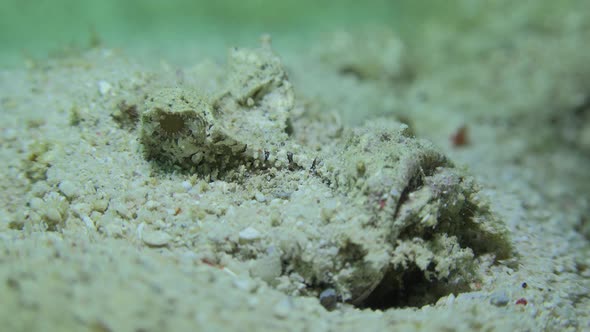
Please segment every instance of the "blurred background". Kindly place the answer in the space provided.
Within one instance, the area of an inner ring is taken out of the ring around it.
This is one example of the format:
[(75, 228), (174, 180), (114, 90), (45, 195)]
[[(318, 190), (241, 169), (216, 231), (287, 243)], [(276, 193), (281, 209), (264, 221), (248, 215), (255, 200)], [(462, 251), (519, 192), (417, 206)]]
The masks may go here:
[(197, 57), (223, 54), (228, 46), (254, 44), (262, 33), (270, 33), (273, 37), (275, 48), (279, 50), (292, 47), (304, 47), (306, 40), (323, 31), (369, 24), (389, 24), (403, 36), (417, 32), (423, 24), (434, 17), (440, 20), (452, 13), (454, 1), (368, 0), (364, 1), (344, 0), (218, 0), (214, 1), (206, 0), (105, 0), (101, 1), (81, 0), (1, 0), (0, 23), (0, 65), (7, 66), (22, 64), (23, 58), (31, 57), (36, 58), (58, 54), (68, 49), (83, 49), (99, 43), (105, 47), (122, 48), (129, 54), (151, 57), (163, 57), (172, 62), (194, 61)]

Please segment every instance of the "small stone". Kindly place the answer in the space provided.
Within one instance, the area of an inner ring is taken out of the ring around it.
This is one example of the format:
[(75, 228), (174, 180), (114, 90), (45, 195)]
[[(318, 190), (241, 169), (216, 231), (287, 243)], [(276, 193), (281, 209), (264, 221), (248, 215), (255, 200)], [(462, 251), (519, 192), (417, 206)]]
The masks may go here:
[(276, 253), (271, 253), (254, 260), (253, 260), (250, 266), (250, 273), (252, 277), (259, 278), (268, 283), (272, 283), (276, 278), (280, 277), (281, 273), (281, 261), (280, 254)]
[(62, 216), (58, 209), (54, 207), (50, 207), (45, 211), (45, 215), (48, 220), (49, 221), (53, 223), (58, 223), (62, 221)]
[(445, 304), (448, 306), (450, 306), (454, 304), (456, 298), (454, 294), (451, 293), (447, 298), (446, 297)]
[(265, 196), (260, 192), (258, 190), (255, 194), (255, 199), (259, 202), (265, 202), (266, 200)]
[(71, 199), (77, 196), (78, 196), (78, 189), (71, 181), (65, 180), (58, 185), (59, 190), (68, 198)]
[(102, 199), (97, 199), (91, 202), (93, 210), (101, 213), (105, 212), (107, 209), (109, 204), (109, 200), (104, 198), (100, 198)]
[(260, 238), (260, 232), (252, 227), (248, 227), (239, 232), (239, 236), (240, 240), (247, 241), (253, 241)]
[(188, 181), (183, 181), (181, 184), (183, 188), (187, 191), (188, 191), (192, 188), (192, 184)]
[(496, 291), (491, 295), (490, 299), (490, 303), (496, 306), (505, 306), (510, 302), (510, 298), (508, 296), (505, 291)]
[(363, 161), (359, 161), (356, 166), (357, 174), (360, 176), (364, 176), (366, 172), (366, 166), (364, 162)]
[(332, 288), (328, 288), (320, 293), (319, 298), (320, 303), (325, 309), (330, 311), (335, 309), (337, 305), (338, 301), (338, 297), (336, 291)]
[(29, 206), (34, 210), (39, 210), (44, 206), (44, 202), (41, 198), (35, 197), (33, 197), (29, 202)]
[(281, 318), (286, 318), (293, 309), (293, 305), (291, 299), (289, 298), (284, 298), (284, 299), (280, 301), (275, 305), (274, 310), (273, 312), (276, 317)]
[(168, 234), (162, 231), (144, 231), (142, 235), (142, 239), (144, 243), (145, 243), (149, 246), (156, 247), (161, 247), (167, 245), (171, 238), (172, 237)]
[(320, 214), (322, 218), (325, 222), (329, 222), (335, 216), (337, 212), (339, 207), (339, 203), (335, 200), (333, 199), (329, 199), (331, 200), (326, 201), (322, 208), (321, 209)]
[(112, 88), (111, 84), (106, 81), (102, 80), (98, 82), (98, 85), (99, 93), (103, 96), (109, 93)]
[(160, 204), (156, 201), (152, 200), (148, 200), (145, 204), (145, 207), (150, 210), (152, 210), (158, 208)]
[(233, 282), (234, 285), (239, 289), (246, 292), (250, 292), (255, 288), (255, 284), (251, 281), (247, 279), (234, 279)]

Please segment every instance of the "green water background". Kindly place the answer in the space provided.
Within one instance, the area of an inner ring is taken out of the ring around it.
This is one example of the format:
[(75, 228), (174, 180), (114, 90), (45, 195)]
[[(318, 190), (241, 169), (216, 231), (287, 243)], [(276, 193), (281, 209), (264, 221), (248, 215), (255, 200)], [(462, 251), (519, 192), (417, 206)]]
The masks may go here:
[(12, 66), (21, 64), (27, 59), (41, 59), (48, 56), (59, 56), (73, 50), (83, 50), (98, 42), (103, 46), (123, 49), (126, 53), (154, 59), (163, 58), (173, 62), (193, 61), (203, 56), (215, 56), (223, 54), (228, 47), (235, 45), (254, 45), (262, 33), (271, 33), (275, 47), (280, 51), (289, 48), (303, 48), (319, 34), (340, 28), (376, 24), (392, 25), (401, 35), (410, 36), (419, 32), (424, 23), (434, 18), (441, 19), (454, 11), (450, 1), (374, 0), (361, 1), (347, 0), (226, 0), (105, 0), (101, 1), (81, 0), (0, 0), (0, 66)]

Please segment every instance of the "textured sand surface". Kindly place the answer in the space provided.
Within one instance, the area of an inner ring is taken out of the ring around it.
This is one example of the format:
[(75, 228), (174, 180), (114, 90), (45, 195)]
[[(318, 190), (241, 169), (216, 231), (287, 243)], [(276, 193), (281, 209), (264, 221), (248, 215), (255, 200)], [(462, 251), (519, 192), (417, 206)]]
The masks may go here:
[[(547, 7), (498, 1), (496, 5), (480, 5), (468, 16), (451, 24), (428, 24), (413, 39), (382, 25), (337, 30), (306, 41), (305, 49), (270, 50), (267, 36), (229, 52), (227, 59), (202, 59), (185, 65), (146, 63), (120, 50), (98, 47), (47, 59), (28, 61), (26, 67), (0, 70), (0, 329), (8, 331), (121, 331), (403, 330), (582, 331), (590, 329), (590, 193), (590, 37), (590, 7), (582, 1), (547, 11)], [(175, 104), (189, 95), (186, 109)]]

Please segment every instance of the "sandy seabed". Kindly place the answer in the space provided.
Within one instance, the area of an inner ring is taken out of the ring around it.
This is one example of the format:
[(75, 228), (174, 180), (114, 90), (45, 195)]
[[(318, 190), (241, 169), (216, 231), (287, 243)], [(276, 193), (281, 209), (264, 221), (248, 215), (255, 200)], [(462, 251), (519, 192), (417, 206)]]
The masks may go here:
[[(464, 27), (432, 26), (419, 41), (403, 40), (385, 26), (341, 32), (309, 41), (309, 49), (266, 53), (269, 39), (219, 61), (203, 60), (183, 67), (162, 62), (157, 68), (149, 67), (118, 50), (98, 48), (54, 59), (28, 62), (26, 67), (0, 71), (0, 294), (0, 323), (5, 331), (192, 331), (335, 330), (470, 331), (590, 331), (589, 191), (590, 187), (590, 51), (590, 11), (563, 9), (551, 17), (532, 15), (526, 5), (519, 5), (513, 17), (496, 21), (503, 11), (492, 12), (471, 32), (458, 34)], [(206, 122), (202, 137), (219, 136), (214, 143), (203, 138), (198, 148), (180, 144), (184, 137), (175, 136), (160, 145), (147, 137), (159, 128), (167, 133), (189, 125), (168, 123), (181, 117), (152, 111), (154, 103), (175, 99), (171, 88), (199, 92), (211, 114), (196, 106), (181, 118)], [(390, 193), (377, 190), (379, 179), (392, 180)], [(448, 204), (466, 203), (466, 210), (448, 208)]]

